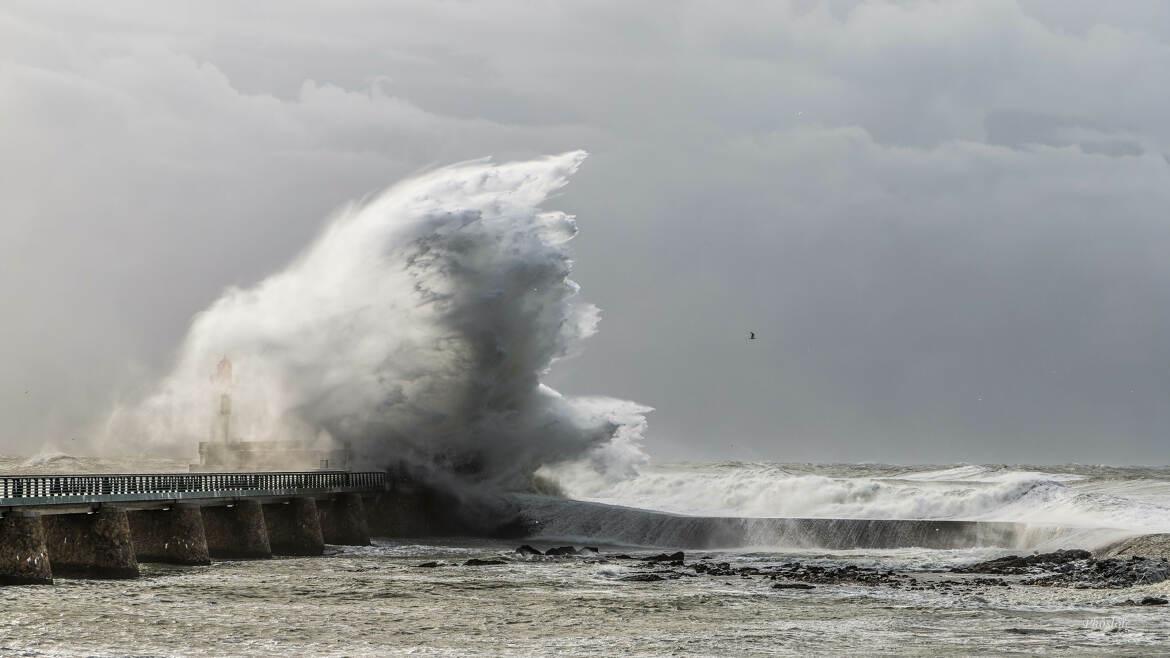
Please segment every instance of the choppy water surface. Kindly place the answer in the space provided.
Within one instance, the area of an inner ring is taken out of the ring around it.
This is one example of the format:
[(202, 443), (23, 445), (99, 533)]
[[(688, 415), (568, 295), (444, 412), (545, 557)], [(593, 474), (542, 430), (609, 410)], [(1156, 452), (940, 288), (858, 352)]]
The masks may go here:
[[(1054, 651), (1080, 655), (1170, 655), (1169, 606), (1117, 607), (1125, 599), (1170, 595), (1170, 582), (1118, 590), (1049, 588), (1019, 585), (950, 592), (852, 584), (818, 585), (813, 590), (775, 590), (766, 578), (696, 576), (646, 583), (619, 580), (641, 568), (636, 562), (611, 558), (616, 553), (647, 554), (646, 550), (603, 546), (601, 558), (518, 558), (510, 552), (519, 542), (432, 540), (380, 541), (368, 548), (329, 547), (326, 557), (216, 562), (207, 568), (146, 565), (137, 581), (58, 580), (54, 587), (0, 587), (0, 656), (190, 656), (563, 655), (707, 655), (842, 654), (997, 655)], [(863, 510), (892, 518), (907, 509), (932, 510), (934, 518), (1039, 518), (1060, 513), (1089, 527), (1101, 517), (1142, 530), (1163, 528), (1170, 477), (1165, 469), (1121, 469), (1101, 467), (945, 467), (741, 465), (717, 464), (655, 467), (610, 492), (611, 501), (677, 511), (781, 515), (771, 502), (817, 515)], [(719, 561), (766, 566), (797, 559), (915, 572), (921, 580), (948, 577), (926, 573), (1005, 554), (1008, 549), (816, 551), (767, 547), (687, 554), (688, 563), (705, 555)], [(107, 462), (58, 456), (34, 459), (0, 458), (1, 471), (178, 470), (178, 462)], [(500, 566), (460, 566), (467, 558), (505, 555), (512, 561)], [(803, 492), (800, 501), (788, 500), (781, 491)], [(437, 568), (417, 567), (428, 560), (447, 563)]]
[[(1162, 608), (1111, 607), (1112, 603), (1144, 593), (1169, 593), (1164, 585), (1118, 591), (990, 587), (976, 594), (956, 595), (851, 585), (823, 585), (808, 591), (774, 591), (766, 579), (702, 577), (647, 583), (622, 582), (616, 579), (639, 568), (627, 561), (596, 562), (576, 558), (538, 559), (497, 566), (420, 568), (414, 565), (430, 560), (454, 562), (507, 550), (502, 546), (445, 546), (381, 542), (370, 548), (331, 548), (327, 557), (220, 562), (201, 568), (146, 566), (137, 582), (61, 580), (53, 587), (12, 587), (1, 590), (0, 654), (37, 656), (88, 655), (552, 655), (746, 655), (866, 652), (968, 655), (1061, 649), (1089, 654), (1106, 651), (1150, 654), (1170, 646), (1169, 612)], [(910, 567), (920, 556), (904, 552), (880, 554), (823, 554), (825, 560)], [(767, 565), (788, 556), (750, 554), (715, 557)]]

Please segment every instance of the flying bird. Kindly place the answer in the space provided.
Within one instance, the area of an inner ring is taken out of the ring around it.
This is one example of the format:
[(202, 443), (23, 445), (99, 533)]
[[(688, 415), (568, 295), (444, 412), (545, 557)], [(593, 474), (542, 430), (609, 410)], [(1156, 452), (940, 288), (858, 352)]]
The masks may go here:
[(749, 332), (749, 340), (754, 340), (756, 339), (756, 335), (754, 331), (750, 331), (752, 332)]

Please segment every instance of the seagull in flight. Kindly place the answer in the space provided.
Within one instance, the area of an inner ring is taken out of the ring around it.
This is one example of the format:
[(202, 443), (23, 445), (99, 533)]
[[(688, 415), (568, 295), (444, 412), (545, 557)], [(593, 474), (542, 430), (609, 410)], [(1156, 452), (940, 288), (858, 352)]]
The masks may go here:
[(749, 340), (754, 340), (756, 339), (756, 335), (754, 331), (750, 331), (749, 334)]

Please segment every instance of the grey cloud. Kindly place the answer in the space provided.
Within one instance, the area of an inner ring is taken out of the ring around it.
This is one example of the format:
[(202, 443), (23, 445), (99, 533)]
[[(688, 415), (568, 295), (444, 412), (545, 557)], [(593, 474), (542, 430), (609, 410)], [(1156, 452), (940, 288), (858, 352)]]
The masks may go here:
[[(421, 168), (486, 155), (504, 159), (587, 147), (593, 155), (556, 203), (579, 214), (576, 277), (605, 318), (582, 356), (557, 364), (551, 382), (565, 392), (612, 394), (653, 405), (648, 443), (651, 455), (788, 459), (1121, 461), (1166, 460), (1167, 272), (1166, 261), (1170, 87), (1159, 83), (1170, 63), (1170, 25), (1165, 4), (973, 0), (952, 2), (560, 3), (198, 3), (8, 4), (0, 21), (0, 190), (6, 206), (0, 229), (0, 302), (9, 318), (0, 350), (0, 434), (11, 452), (63, 441), (168, 366), (189, 319), (229, 285), (252, 283), (295, 257), (333, 209)], [(741, 339), (750, 328), (763, 338), (750, 346)]]

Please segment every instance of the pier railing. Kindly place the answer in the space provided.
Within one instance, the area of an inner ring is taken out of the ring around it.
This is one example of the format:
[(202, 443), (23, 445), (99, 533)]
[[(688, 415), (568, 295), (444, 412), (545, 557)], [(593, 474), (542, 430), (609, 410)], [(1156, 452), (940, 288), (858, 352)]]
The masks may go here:
[(225, 497), (235, 493), (253, 495), (269, 492), (292, 493), (305, 493), (354, 491), (373, 492), (385, 489), (385, 472), (316, 471), (312, 472), (291, 472), (114, 474), (4, 476), (0, 476), (0, 507), (32, 502), (47, 504), (115, 498), (122, 501), (170, 498), (195, 498), (205, 493), (209, 497)]

